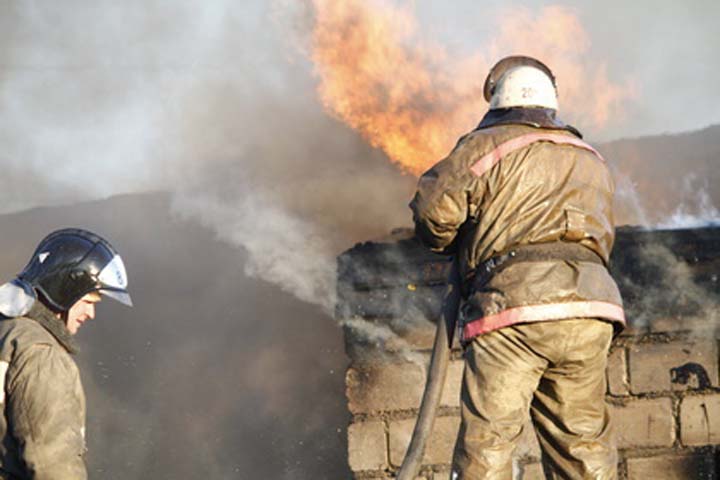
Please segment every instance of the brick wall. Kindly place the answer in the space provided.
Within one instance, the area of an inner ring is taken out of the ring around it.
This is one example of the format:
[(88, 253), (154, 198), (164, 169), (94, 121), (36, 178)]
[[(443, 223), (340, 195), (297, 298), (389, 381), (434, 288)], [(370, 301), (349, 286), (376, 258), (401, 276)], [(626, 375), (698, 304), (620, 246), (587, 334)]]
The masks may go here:
[[(720, 314), (718, 279), (720, 272), (720, 227), (696, 230), (653, 232), (619, 228), (612, 269), (624, 295), (630, 325), (614, 342), (609, 359), (607, 400), (612, 408), (620, 456), (619, 470), (621, 479), (716, 479), (720, 468), (720, 390), (717, 319)], [(345, 324), (346, 348), (351, 362), (346, 374), (348, 406), (353, 418), (348, 430), (348, 461), (356, 479), (393, 479), (410, 440), (422, 394), (433, 336), (448, 267), (448, 258), (428, 253), (412, 239), (407, 231), (398, 231), (384, 241), (360, 244), (339, 257), (339, 272), (337, 317)], [(463, 364), (459, 347), (455, 346), (438, 416), (420, 478), (425, 480), (448, 479), (452, 451), (459, 424), (459, 393)], [(544, 479), (539, 462), (539, 448), (529, 425), (516, 454), (516, 479)]]

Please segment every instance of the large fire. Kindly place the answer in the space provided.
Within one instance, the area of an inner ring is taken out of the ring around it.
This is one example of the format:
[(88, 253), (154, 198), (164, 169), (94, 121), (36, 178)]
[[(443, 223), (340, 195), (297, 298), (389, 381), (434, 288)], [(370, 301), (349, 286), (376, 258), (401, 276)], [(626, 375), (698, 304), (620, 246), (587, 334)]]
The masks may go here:
[(523, 8), (514, 8), (496, 20), (497, 34), (471, 55), (459, 56), (424, 38), (411, 8), (394, 5), (388, 0), (313, 0), (315, 19), (311, 54), (319, 80), (318, 88), (321, 101), (328, 111), (358, 131), (374, 146), (380, 148), (406, 171), (418, 175), (447, 153), (459, 135), (474, 127), (487, 106), (482, 96), (484, 78), (490, 66), (498, 59), (510, 54), (525, 54), (537, 57), (549, 64), (558, 78), (562, 116), (586, 128), (601, 128), (612, 117), (619, 114), (620, 106), (632, 93), (630, 86), (609, 82), (604, 64), (586, 59), (590, 41), (578, 18), (572, 11), (562, 7), (545, 7), (537, 16)]

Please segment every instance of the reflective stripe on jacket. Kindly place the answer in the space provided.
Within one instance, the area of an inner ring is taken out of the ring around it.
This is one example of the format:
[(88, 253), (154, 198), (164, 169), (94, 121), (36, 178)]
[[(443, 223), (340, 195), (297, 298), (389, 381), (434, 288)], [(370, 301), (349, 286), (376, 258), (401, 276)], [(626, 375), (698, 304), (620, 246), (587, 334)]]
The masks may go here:
[(465, 326), (464, 339), (516, 323), (579, 317), (596, 317), (610, 320), (621, 326), (624, 322), (621, 297), (615, 283), (604, 266), (596, 263), (558, 260), (518, 262), (491, 276), (482, 286), (474, 283), (475, 271), (481, 263), (516, 246), (559, 241), (578, 243), (595, 252), (607, 264), (614, 239), (612, 204), (614, 184), (609, 171), (599, 154), (569, 131), (511, 124), (478, 129), (461, 138), (451, 153), (420, 178), (416, 195), (411, 203), (418, 236), (435, 251), (450, 251), (457, 254), (466, 295), (461, 306), (460, 320)]

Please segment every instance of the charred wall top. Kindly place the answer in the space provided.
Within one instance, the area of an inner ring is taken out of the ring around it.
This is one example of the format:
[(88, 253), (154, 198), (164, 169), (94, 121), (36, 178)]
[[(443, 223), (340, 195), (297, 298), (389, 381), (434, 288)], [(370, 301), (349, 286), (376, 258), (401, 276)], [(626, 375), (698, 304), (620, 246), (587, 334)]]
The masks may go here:
[[(720, 226), (708, 226), (703, 228), (671, 230), (647, 230), (634, 227), (619, 227), (609, 267), (622, 292), (629, 326), (626, 332), (635, 334), (663, 330), (690, 330), (712, 326), (716, 319), (720, 296), (718, 278), (720, 271)], [(416, 328), (424, 328), (437, 317), (450, 264), (449, 257), (432, 253), (419, 244), (409, 229), (398, 229), (383, 241), (359, 243), (338, 258), (338, 297), (337, 316), (341, 319), (359, 318), (382, 321), (399, 334), (403, 335)], [(363, 339), (351, 335), (346, 344), (351, 357)]]

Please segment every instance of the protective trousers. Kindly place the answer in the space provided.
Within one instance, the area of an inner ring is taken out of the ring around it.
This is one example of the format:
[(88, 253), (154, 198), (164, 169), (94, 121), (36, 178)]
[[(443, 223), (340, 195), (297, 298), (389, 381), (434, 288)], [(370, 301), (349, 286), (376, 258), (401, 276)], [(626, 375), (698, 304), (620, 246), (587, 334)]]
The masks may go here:
[(608, 408), (605, 403), (607, 356), (614, 329), (609, 322), (595, 319), (570, 319), (520, 324), (503, 328), (475, 337), (465, 350), (465, 367), (461, 398), (461, 424), (453, 459), (453, 480), (512, 480), (512, 456), (527, 419), (529, 411), (541, 447), (543, 468), (547, 479), (574, 479), (615, 480), (617, 476), (617, 452), (610, 428)]

